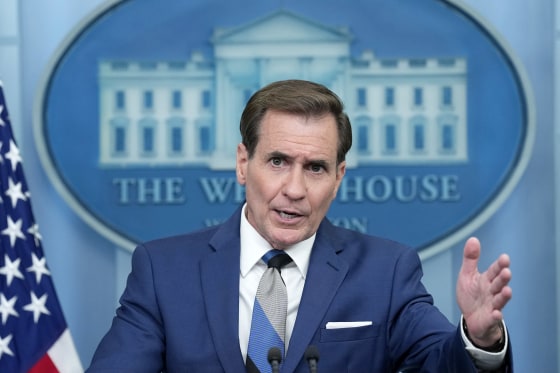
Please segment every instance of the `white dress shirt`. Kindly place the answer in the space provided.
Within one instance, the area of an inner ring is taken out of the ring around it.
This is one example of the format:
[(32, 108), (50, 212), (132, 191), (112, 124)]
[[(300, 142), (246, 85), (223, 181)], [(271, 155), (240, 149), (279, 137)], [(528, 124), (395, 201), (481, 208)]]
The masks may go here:
[[(240, 291), (239, 306), (239, 342), (244, 361), (246, 360), (254, 302), (259, 282), (267, 266), (261, 259), (263, 255), (273, 248), (254, 228), (247, 220), (244, 206), (242, 212), (240, 228), (240, 268), (239, 287)], [(285, 252), (289, 254), (293, 261), (281, 269), (281, 275), (286, 285), (288, 302), (286, 325), (285, 351), (288, 351), (289, 342), (295, 322), (305, 282), (312, 247), (316, 236), (315, 235), (286, 249)]]
[[(260, 279), (268, 266), (260, 258), (273, 248), (255, 229), (248, 221), (245, 214), (246, 204), (242, 210), (240, 229), (240, 266), (239, 289), (239, 342), (244, 361), (246, 361), (254, 301)], [(285, 252), (289, 254), (293, 261), (281, 269), (281, 275), (286, 285), (287, 290), (288, 304), (286, 325), (285, 350), (287, 354), (290, 339), (296, 319), (308, 269), (312, 246), (315, 240), (315, 234), (313, 236), (286, 249)], [(467, 350), (479, 367), (489, 369), (499, 368), (505, 357), (506, 348), (497, 353), (492, 353), (476, 348), (468, 339), (461, 328), (461, 334)], [(506, 333), (506, 347), (507, 345), (507, 331)]]

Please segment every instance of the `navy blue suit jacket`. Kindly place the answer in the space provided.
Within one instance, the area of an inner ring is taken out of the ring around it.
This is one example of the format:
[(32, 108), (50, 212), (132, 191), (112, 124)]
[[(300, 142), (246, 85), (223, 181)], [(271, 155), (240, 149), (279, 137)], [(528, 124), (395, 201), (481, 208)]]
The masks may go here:
[[(395, 372), (404, 367), (413, 367), (422, 372), (476, 372), (474, 365), (465, 349), (458, 330), (433, 306), (431, 297), (421, 283), (421, 265), (416, 252), (397, 243), (335, 227), (325, 219), (317, 232), (301, 302), (286, 358), (282, 365), (282, 372), (309, 372), (303, 353), (309, 345), (316, 345), (320, 353), (319, 372)], [(240, 209), (223, 225), (190, 234), (153, 241), (137, 247), (132, 257), (132, 270), (111, 328), (99, 345), (88, 372), (213, 372), (244, 373), (244, 364), (239, 346), (238, 321), (240, 251), (239, 237), (240, 215)], [(325, 329), (328, 321), (373, 321), (371, 326), (343, 329)]]

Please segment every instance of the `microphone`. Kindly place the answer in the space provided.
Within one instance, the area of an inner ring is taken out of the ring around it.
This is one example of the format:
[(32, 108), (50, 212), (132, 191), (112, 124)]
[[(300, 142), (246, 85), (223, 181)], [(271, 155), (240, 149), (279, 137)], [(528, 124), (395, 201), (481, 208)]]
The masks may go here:
[(319, 358), (319, 352), (316, 346), (312, 345), (311, 345), (306, 348), (305, 355), (304, 355), (308, 363), (310, 373), (317, 373), (317, 366)]
[(268, 361), (271, 366), (272, 372), (273, 373), (279, 373), (280, 370), (279, 367), (282, 360), (282, 353), (280, 349), (276, 347), (273, 347), (269, 349), (268, 354)]

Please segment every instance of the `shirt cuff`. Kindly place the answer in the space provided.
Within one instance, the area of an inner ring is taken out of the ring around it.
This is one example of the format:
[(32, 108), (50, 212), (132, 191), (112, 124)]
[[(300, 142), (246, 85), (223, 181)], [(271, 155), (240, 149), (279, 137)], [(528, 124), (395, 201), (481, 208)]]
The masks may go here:
[(465, 344), (465, 347), (467, 351), (472, 357), (477, 368), (484, 370), (495, 370), (501, 367), (505, 359), (508, 345), (508, 335), (504, 320), (502, 320), (505, 341), (504, 344), (504, 348), (498, 352), (489, 352), (476, 347), (468, 338), (465, 333), (463, 328), (464, 318), (461, 316), (461, 325), (460, 329), (462, 338)]

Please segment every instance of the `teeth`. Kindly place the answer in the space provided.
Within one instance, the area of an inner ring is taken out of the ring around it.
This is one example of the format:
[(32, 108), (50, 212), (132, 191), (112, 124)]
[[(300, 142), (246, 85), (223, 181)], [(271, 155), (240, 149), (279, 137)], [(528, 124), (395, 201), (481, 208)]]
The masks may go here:
[(297, 215), (295, 214), (291, 214), (283, 212), (280, 212), (280, 216), (285, 219), (291, 219), (297, 217)]

